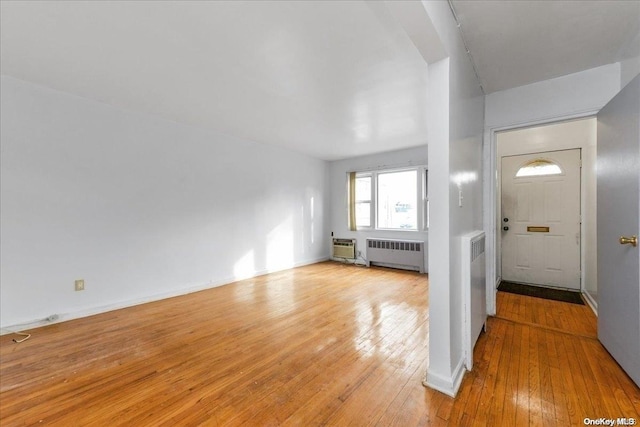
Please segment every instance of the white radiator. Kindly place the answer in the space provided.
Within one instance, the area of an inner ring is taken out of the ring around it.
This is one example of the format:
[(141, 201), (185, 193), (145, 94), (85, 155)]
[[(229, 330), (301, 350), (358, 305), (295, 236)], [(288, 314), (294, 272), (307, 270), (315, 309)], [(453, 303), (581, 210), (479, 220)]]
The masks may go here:
[(367, 250), (366, 254), (367, 262), (367, 267), (373, 264), (397, 268), (416, 270), (421, 273), (425, 273), (425, 254), (424, 241), (385, 239), (366, 239), (367, 243)]
[(355, 247), (356, 239), (343, 239), (333, 238), (333, 257), (338, 258), (351, 259), (355, 259)]
[(482, 231), (475, 231), (462, 237), (461, 248), (462, 279), (463, 295), (465, 310), (465, 347), (466, 359), (465, 361), (467, 370), (471, 370), (473, 365), (473, 350), (476, 342), (482, 330), (486, 325), (487, 314), (486, 305), (485, 247), (485, 233)]

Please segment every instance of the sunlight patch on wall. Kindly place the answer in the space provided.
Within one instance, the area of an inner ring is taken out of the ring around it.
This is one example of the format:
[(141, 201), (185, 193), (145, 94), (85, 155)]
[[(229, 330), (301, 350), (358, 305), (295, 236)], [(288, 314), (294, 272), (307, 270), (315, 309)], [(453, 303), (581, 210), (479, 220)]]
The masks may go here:
[(252, 277), (255, 275), (255, 263), (254, 250), (252, 249), (240, 258), (234, 265), (233, 272), (234, 270), (234, 280), (240, 280)]
[(270, 272), (294, 267), (294, 244), (293, 221), (292, 215), (290, 215), (277, 226), (267, 235), (266, 256), (266, 268)]
[(314, 234), (315, 236), (315, 231), (314, 227), (315, 223), (314, 218), (314, 198), (313, 195), (310, 199), (310, 225), (311, 243), (312, 245), (315, 241)]

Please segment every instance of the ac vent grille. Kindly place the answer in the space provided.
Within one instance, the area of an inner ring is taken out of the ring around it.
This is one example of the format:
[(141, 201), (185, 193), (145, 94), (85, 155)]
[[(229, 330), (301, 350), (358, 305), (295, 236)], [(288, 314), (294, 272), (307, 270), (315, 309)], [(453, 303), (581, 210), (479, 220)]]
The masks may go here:
[(470, 261), (472, 262), (479, 256), (485, 252), (485, 237), (483, 236), (482, 238), (475, 240), (471, 242), (471, 252), (470, 250), (471, 257)]

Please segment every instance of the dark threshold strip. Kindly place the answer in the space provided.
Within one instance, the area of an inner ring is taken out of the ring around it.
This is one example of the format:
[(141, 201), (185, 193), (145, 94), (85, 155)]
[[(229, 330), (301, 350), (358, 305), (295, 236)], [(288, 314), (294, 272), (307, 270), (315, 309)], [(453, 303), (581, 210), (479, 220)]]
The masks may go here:
[(584, 303), (579, 292), (552, 289), (536, 286), (515, 283), (502, 281), (497, 289), (500, 291), (522, 295), (529, 296), (551, 300), (566, 302), (575, 304), (584, 305)]

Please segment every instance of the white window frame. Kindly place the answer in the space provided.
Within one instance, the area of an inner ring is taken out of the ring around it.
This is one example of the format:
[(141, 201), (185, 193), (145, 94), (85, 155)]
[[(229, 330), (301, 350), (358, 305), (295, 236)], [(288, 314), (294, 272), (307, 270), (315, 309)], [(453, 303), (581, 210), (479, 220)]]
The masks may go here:
[(430, 218), (429, 217), (429, 207), (428, 184), (428, 170), (426, 167), (422, 167), (422, 173), (420, 178), (422, 185), (422, 190), (421, 194), (422, 202), (421, 204), (422, 208), (422, 216), (421, 214), (422, 221), (423, 231), (428, 231)]
[[(413, 233), (418, 232), (428, 231), (428, 183), (428, 170), (426, 166), (413, 166), (413, 167), (360, 171), (356, 171), (356, 178), (361, 177), (371, 177), (370, 216), (370, 226), (360, 226), (356, 224), (356, 230), (369, 231), (375, 230)], [(416, 229), (384, 228), (378, 226), (378, 175), (405, 171), (416, 171), (416, 178), (417, 182), (416, 193), (417, 220)]]
[[(356, 230), (369, 230), (374, 229), (375, 221), (375, 217), (374, 212), (376, 203), (373, 197), (376, 178), (372, 172), (361, 172), (363, 173), (356, 172), (356, 179), (363, 177), (367, 177), (371, 178), (371, 183), (370, 187), (371, 189), (371, 193), (368, 201), (370, 206), (369, 226), (358, 226), (356, 222)], [(355, 204), (357, 207), (358, 201), (354, 194)]]

